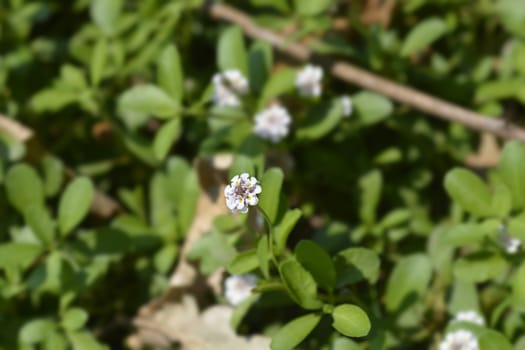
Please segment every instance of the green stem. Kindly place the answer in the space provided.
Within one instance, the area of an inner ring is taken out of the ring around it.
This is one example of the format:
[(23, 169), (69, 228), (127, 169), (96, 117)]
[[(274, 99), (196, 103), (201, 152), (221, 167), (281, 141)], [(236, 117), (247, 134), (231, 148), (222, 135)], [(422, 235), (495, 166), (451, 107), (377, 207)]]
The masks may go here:
[(277, 268), (278, 266), (278, 262), (274, 253), (273, 240), (274, 242), (273, 235), (273, 226), (266, 212), (259, 206), (258, 207), (259, 211), (263, 216), (265, 220), (267, 226), (268, 232), (268, 241), (269, 249), (272, 260), (274, 263)]

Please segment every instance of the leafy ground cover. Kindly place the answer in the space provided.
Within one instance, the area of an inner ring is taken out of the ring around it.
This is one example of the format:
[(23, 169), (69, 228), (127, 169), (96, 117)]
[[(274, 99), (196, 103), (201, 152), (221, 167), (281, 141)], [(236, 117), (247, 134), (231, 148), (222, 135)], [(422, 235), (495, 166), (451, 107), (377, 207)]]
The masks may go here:
[[(190, 349), (189, 336), (217, 349), (226, 336), (224, 348), (341, 350), (364, 349), (525, 349), (525, 269), (522, 242), (525, 238), (525, 145), (519, 140), (499, 141), (453, 122), (445, 122), (372, 91), (338, 81), (318, 62), (299, 62), (276, 50), (267, 41), (250, 39), (238, 26), (209, 17), (207, 4), (197, 0), (91, 0), (57, 1), (8, 0), (0, 2), (0, 347), (4, 349)], [(525, 64), (525, 8), (519, 0), (410, 0), (406, 1), (254, 0), (226, 2), (248, 14), (259, 25), (309, 47), (318, 56), (346, 60), (374, 73), (493, 118), (504, 118), (510, 129), (523, 118)], [(171, 323), (148, 315), (183, 315)], [(188, 284), (180, 287), (184, 271), (193, 271)], [(221, 327), (210, 326), (210, 319), (221, 320)], [(154, 338), (144, 329), (165, 334)]]

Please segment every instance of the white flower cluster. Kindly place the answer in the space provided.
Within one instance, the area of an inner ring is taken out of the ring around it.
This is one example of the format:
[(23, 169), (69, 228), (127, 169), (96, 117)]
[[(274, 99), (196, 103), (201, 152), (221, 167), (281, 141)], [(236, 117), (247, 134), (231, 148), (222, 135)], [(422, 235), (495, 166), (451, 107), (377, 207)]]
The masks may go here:
[(320, 97), (322, 90), (321, 82), (323, 77), (323, 71), (321, 67), (316, 66), (308, 64), (297, 74), (295, 84), (298, 90), (300, 95), (307, 97)]
[(248, 212), (249, 205), (254, 206), (258, 204), (258, 199), (257, 194), (261, 193), (262, 191), (261, 187), (255, 177), (251, 176), (247, 173), (242, 173), (241, 175), (237, 175), (232, 178), (230, 184), (226, 186), (224, 191), (226, 198), (227, 207), (234, 213), (239, 212), (244, 213)]
[(238, 305), (248, 298), (251, 294), (251, 290), (255, 287), (258, 280), (258, 276), (251, 274), (245, 274), (243, 275), (233, 275), (226, 278), (225, 283), (225, 296), (229, 303), (234, 306)]
[(350, 97), (346, 95), (340, 97), (340, 102), (342, 106), (343, 111), (342, 113), (343, 117), (349, 117), (352, 115), (353, 111), (353, 106), (352, 101)]
[(239, 96), (246, 94), (249, 90), (248, 80), (244, 77), (240, 71), (234, 69), (230, 69), (223, 72), (215, 74), (212, 79), (214, 85), (214, 89), (212, 99), (215, 105), (220, 106), (227, 106), (234, 107), (240, 105), (240, 101)]
[(459, 321), (473, 323), (482, 326), (485, 324), (484, 318), (474, 310), (467, 310), (469, 311), (464, 311), (458, 312), (452, 321), (453, 322), (461, 322)]
[(291, 122), (291, 118), (287, 110), (283, 107), (279, 105), (272, 105), (272, 106), (262, 111), (255, 116), (254, 132), (260, 137), (276, 143), (288, 135), (289, 131), (289, 126)]
[(478, 350), (479, 348), (477, 339), (471, 332), (464, 330), (457, 330), (459, 331), (452, 332), (446, 335), (445, 339), (440, 343), (439, 350)]
[(499, 235), (497, 239), (499, 243), (505, 250), (508, 254), (513, 254), (517, 253), (522, 243), (520, 239), (514, 237), (509, 234), (506, 225), (502, 224), (499, 228)]

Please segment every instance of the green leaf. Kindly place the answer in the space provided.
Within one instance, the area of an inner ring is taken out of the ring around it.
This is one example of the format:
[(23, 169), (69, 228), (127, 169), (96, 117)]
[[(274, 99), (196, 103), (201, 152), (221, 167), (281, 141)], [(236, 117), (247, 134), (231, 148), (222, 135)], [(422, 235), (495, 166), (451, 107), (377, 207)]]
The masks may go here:
[(42, 342), (45, 338), (46, 334), (53, 331), (55, 327), (55, 323), (50, 320), (41, 318), (32, 320), (24, 324), (20, 331), (19, 336), (20, 341), (26, 344), (36, 344)]
[(197, 175), (195, 171), (191, 170), (184, 179), (183, 186), (180, 193), (180, 200), (177, 207), (178, 211), (178, 217), (179, 231), (184, 237), (193, 221), (197, 207), (197, 204), (200, 191), (199, 181)]
[(60, 189), (61, 188), (64, 176), (64, 168), (63, 164), (61, 160), (55, 157), (50, 155), (46, 155), (42, 160), (41, 164), (41, 168), (43, 172), (44, 178), (44, 190), (46, 195), (51, 197), (57, 194)]
[(249, 50), (248, 57), (250, 91), (257, 93), (261, 93), (270, 74), (273, 63), (273, 51), (271, 45), (264, 41), (259, 40), (253, 43)]
[(514, 206), (523, 209), (525, 208), (525, 181), (523, 181), (525, 174), (525, 145), (518, 141), (514, 140), (507, 143), (504, 148), (502, 153), (499, 167), (499, 171), (503, 180), (509, 189), (511, 193)]
[(446, 174), (444, 181), (444, 185), (447, 192), (452, 198), (456, 202), (464, 209), (477, 216), (487, 216), (491, 214), (491, 195), (485, 183), (477, 176), (470, 171), (462, 168), (454, 168)]
[(233, 259), (228, 266), (227, 269), (228, 272), (233, 275), (240, 275), (255, 270), (259, 265), (259, 261), (256, 249), (251, 249), (238, 253)]
[(323, 305), (317, 298), (317, 286), (314, 279), (311, 274), (307, 271), (295, 260), (289, 260), (284, 262), (280, 265), (279, 270), (282, 280), (291, 298), (302, 307), (306, 309), (318, 309)]
[(284, 325), (273, 337), (270, 346), (271, 350), (292, 350), (304, 340), (313, 330), (321, 320), (321, 316), (315, 313), (311, 313), (297, 318)]
[(24, 218), (31, 229), (43, 244), (49, 245), (54, 239), (55, 222), (51, 217), (48, 211), (44, 206), (38, 205), (32, 205), (25, 209)]
[(401, 56), (405, 57), (420, 52), (442, 36), (447, 32), (447, 26), (446, 22), (439, 18), (433, 17), (422, 21), (413, 28), (407, 36), (401, 49)]
[(342, 116), (342, 107), (340, 103), (336, 101), (333, 101), (328, 104), (320, 104), (309, 111), (305, 119), (305, 124), (299, 127), (296, 135), (298, 140), (315, 140), (321, 138), (338, 126)]
[(454, 265), (454, 276), (458, 279), (469, 282), (482, 282), (499, 277), (506, 268), (507, 264), (504, 258), (496, 254), (485, 252), (477, 252), (461, 258), (456, 261)]
[(230, 241), (228, 240), (228, 236), (213, 230), (212, 232), (204, 236), (193, 245), (189, 255), (189, 259), (200, 259), (200, 269), (203, 274), (207, 275), (212, 273), (217, 269), (228, 265), (234, 257), (236, 253)]
[(343, 304), (335, 307), (332, 313), (333, 321), (332, 326), (339, 332), (344, 335), (351, 337), (362, 337), (367, 335), (371, 328), (371, 323), (366, 313), (358, 306), (349, 304)]
[(119, 113), (128, 127), (132, 129), (141, 125), (146, 121), (147, 117), (153, 115), (162, 118), (170, 118), (176, 116), (179, 111), (179, 104), (174, 100), (165, 92), (157, 86), (147, 84), (135, 86), (125, 91), (118, 99), (118, 107)]
[(158, 272), (165, 274), (169, 272), (173, 265), (177, 257), (179, 252), (179, 248), (177, 244), (173, 243), (168, 243), (161, 248), (154, 256), (153, 261), (155, 267)]
[(278, 218), (279, 206), (279, 202), (284, 175), (281, 169), (277, 168), (271, 168), (265, 172), (261, 179), (261, 185), (262, 191), (259, 197), (259, 206), (263, 212), (267, 215), (269, 220), (270, 220), (271, 224), (275, 224)]
[(26, 164), (17, 164), (10, 168), (6, 175), (5, 183), (9, 202), (23, 215), (25, 209), (31, 205), (44, 205), (44, 191), (42, 182), (34, 169), (30, 166)]
[(419, 296), (426, 290), (427, 286), (430, 281), (432, 273), (432, 268), (431, 263), (427, 256), (420, 254), (413, 254), (402, 258), (396, 265), (387, 283), (387, 289), (385, 297), (386, 307), (388, 311), (393, 311), (399, 308), (405, 300), (406, 297)]
[(179, 138), (182, 133), (181, 124), (181, 118), (174, 118), (163, 125), (158, 131), (155, 137), (153, 144), (153, 151), (156, 158), (160, 161), (164, 160), (168, 154), (172, 146)]
[(90, 179), (85, 177), (80, 177), (73, 180), (67, 187), (61, 197), (58, 209), (58, 223), (61, 234), (66, 235), (80, 223), (87, 214), (93, 201), (94, 193), (94, 187)]
[(520, 0), (500, 0), (495, 3), (496, 4), (495, 9), (498, 16), (504, 28), (509, 32), (522, 38), (525, 36), (525, 8), (521, 6)]
[(468, 244), (472, 244), (479, 243), (485, 237), (485, 233), (478, 224), (474, 223), (463, 223), (465, 224), (460, 224), (449, 229), (444, 232), (442, 237), (443, 241), (450, 245), (455, 246), (462, 246)]
[(221, 35), (218, 42), (217, 65), (222, 71), (230, 69), (239, 69), (246, 77), (248, 72), (247, 63), (247, 54), (242, 31), (239, 27), (233, 26), (224, 31)]
[(290, 8), (288, 3), (287, 0), (250, 0), (250, 3), (254, 6), (258, 7), (267, 8), (269, 7), (281, 12), (282, 13), (286, 13), (290, 12)]
[(504, 218), (508, 216), (512, 209), (512, 194), (508, 187), (502, 182), (498, 182), (493, 185), (493, 195), (491, 204), (492, 208), (492, 212), (501, 218)]
[(376, 210), (380, 199), (383, 182), (382, 173), (378, 170), (373, 170), (359, 178), (359, 187), (361, 191), (360, 197), (361, 199), (361, 205), (359, 209), (360, 219), (367, 224), (373, 224), (376, 219)]
[(107, 36), (112, 36), (116, 33), (118, 26), (118, 22), (121, 12), (123, 5), (123, 0), (93, 0), (91, 3), (90, 13), (93, 21)]
[(301, 16), (316, 16), (322, 13), (327, 11), (330, 7), (334, 5), (333, 0), (310, 0), (306, 1), (302, 0), (294, 0), (294, 8), (296, 13)]
[(12, 242), (8, 243), (0, 244), (0, 268), (6, 269), (10, 269), (17, 268), (24, 269), (30, 266), (34, 261), (43, 251), (42, 247), (38, 245), (26, 243), (17, 243)]
[(271, 257), (270, 254), (268, 238), (265, 234), (259, 238), (256, 251), (259, 267), (263, 275), (268, 280), (270, 276), (269, 271), (269, 261)]
[(460, 280), (456, 280), (453, 285), (450, 300), (448, 303), (448, 309), (451, 314), (455, 314), (461, 311), (468, 310), (479, 310), (479, 299), (477, 290), (475, 284), (470, 282), (465, 282)]
[(92, 86), (97, 87), (103, 78), (105, 69), (107, 62), (108, 51), (107, 48), (107, 43), (105, 39), (101, 38), (97, 42), (95, 46), (91, 57), (90, 68), (90, 75)]
[(302, 215), (302, 211), (299, 209), (293, 209), (286, 212), (279, 224), (275, 227), (273, 232), (273, 236), (275, 243), (275, 252), (278, 253), (282, 252), (286, 247), (286, 243), (290, 234), (298, 221)]
[(69, 332), (67, 334), (69, 339), (72, 344), (74, 350), (106, 350), (107, 347), (98, 342), (94, 336), (88, 332)]
[(234, 310), (230, 319), (230, 325), (233, 329), (237, 329), (241, 323), (241, 322), (255, 302), (259, 299), (260, 295), (256, 294), (252, 294), (247, 298), (240, 304), (236, 306)]
[(320, 286), (328, 290), (334, 290), (336, 279), (336, 273), (334, 265), (331, 258), (323, 248), (314, 242), (306, 240), (302, 240), (296, 245), (294, 252), (297, 259), (301, 264), (304, 267), (310, 272), (318, 284)]
[(272, 98), (276, 97), (288, 92), (293, 91), (295, 87), (296, 71), (290, 68), (284, 68), (272, 74), (263, 89), (262, 94), (258, 102), (257, 106), (257, 110), (260, 110), (264, 108)]
[(71, 308), (66, 311), (62, 317), (61, 323), (63, 327), (67, 330), (72, 331), (78, 330), (84, 326), (88, 319), (88, 314), (83, 309), (79, 308)]
[(339, 287), (357, 282), (363, 279), (367, 279), (371, 283), (375, 283), (379, 276), (380, 260), (377, 254), (370, 249), (358, 247), (351, 247), (339, 252), (335, 257), (335, 266), (337, 273), (337, 287)]
[(521, 311), (525, 310), (525, 263), (522, 263), (515, 273), (512, 279), (511, 285), (512, 291), (511, 297), (512, 303), (513, 308), (517, 309)]
[(381, 121), (390, 115), (393, 110), (393, 105), (390, 100), (382, 95), (373, 92), (363, 91), (352, 96), (352, 102), (355, 107), (359, 120), (365, 125), (371, 125)]
[(45, 337), (43, 345), (43, 349), (46, 350), (67, 350), (66, 341), (64, 337), (61, 333), (54, 331), (56, 332), (48, 332)]
[(183, 84), (183, 71), (182, 71), (180, 55), (175, 45), (172, 44), (166, 47), (160, 54), (157, 64), (157, 79), (159, 86), (175, 100), (180, 104), (183, 98), (184, 91)]
[(501, 350), (513, 350), (514, 348), (507, 338), (503, 335), (495, 330), (489, 329), (485, 329), (478, 335), (478, 339), (479, 345), (480, 350), (492, 350), (496, 349)]

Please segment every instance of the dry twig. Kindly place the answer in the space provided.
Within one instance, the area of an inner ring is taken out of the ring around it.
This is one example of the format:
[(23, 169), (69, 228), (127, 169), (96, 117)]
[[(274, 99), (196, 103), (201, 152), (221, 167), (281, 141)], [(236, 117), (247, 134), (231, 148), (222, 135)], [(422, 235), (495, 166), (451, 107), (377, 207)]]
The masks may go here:
[(438, 98), (421, 92), (415, 89), (391, 81), (344, 61), (316, 57), (308, 47), (299, 43), (290, 42), (282, 35), (258, 25), (246, 14), (230, 6), (223, 4), (212, 4), (207, 7), (210, 14), (215, 19), (224, 20), (237, 25), (250, 37), (266, 41), (281, 51), (302, 62), (315, 61), (324, 65), (331, 73), (335, 77), (363, 88), (378, 92), (393, 99), (444, 120), (457, 122), (475, 130), (488, 132), (507, 139), (517, 139), (525, 142), (525, 130), (515, 125), (507, 123), (501, 119), (489, 118), (480, 114)]

